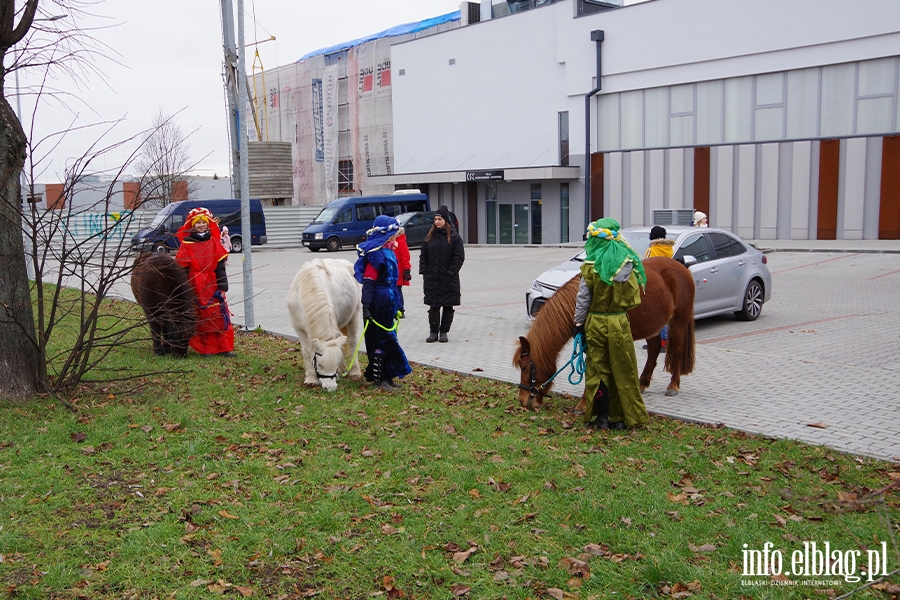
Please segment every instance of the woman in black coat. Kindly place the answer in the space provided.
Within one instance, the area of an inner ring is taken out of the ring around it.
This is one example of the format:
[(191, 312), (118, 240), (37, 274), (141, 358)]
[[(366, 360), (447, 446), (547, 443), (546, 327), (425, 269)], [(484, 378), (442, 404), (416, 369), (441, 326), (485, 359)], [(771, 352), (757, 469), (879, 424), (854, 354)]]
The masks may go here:
[(438, 341), (448, 343), (447, 333), (450, 329), (454, 315), (454, 306), (459, 305), (461, 296), (459, 273), (465, 259), (463, 241), (451, 223), (448, 208), (441, 205), (434, 217), (434, 224), (425, 239), (420, 251), (419, 274), (423, 276), (424, 303), (429, 306), (429, 316), (430, 334), (426, 340), (429, 344)]

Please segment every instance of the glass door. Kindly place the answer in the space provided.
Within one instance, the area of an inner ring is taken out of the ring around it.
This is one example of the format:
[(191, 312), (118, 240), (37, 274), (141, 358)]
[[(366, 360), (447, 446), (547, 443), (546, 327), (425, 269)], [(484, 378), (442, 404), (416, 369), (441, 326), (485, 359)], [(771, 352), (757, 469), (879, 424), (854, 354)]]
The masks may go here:
[(499, 244), (513, 244), (513, 221), (512, 204), (499, 204), (498, 208), (499, 210)]
[(514, 234), (516, 244), (529, 244), (529, 204), (515, 204), (514, 209), (515, 213)]
[(530, 242), (529, 231), (529, 203), (524, 203), (508, 204), (500, 203), (498, 206), (499, 244), (527, 244)]

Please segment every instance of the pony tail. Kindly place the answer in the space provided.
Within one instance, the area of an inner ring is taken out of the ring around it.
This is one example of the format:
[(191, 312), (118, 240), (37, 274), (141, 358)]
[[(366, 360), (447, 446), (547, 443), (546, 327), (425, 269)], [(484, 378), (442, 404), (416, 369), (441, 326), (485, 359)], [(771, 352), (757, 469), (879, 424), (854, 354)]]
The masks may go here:
[[(686, 322), (682, 347), (680, 354), (671, 352), (672, 345), (669, 345), (664, 364), (664, 369), (671, 374), (677, 372), (681, 375), (686, 375), (693, 372), (695, 365), (695, 322), (692, 314)], [(670, 327), (670, 339), (671, 337), (672, 327)]]

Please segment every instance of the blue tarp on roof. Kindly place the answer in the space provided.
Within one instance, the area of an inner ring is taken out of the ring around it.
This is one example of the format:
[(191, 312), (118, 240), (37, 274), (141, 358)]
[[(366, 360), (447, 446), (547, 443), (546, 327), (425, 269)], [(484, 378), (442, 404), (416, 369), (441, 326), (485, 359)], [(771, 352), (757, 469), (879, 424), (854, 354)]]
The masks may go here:
[(297, 62), (300, 62), (314, 56), (331, 54), (351, 48), (373, 40), (415, 33), (443, 24), (460, 20), (461, 16), (460, 10), (450, 13), (416, 22), (404, 24), (392, 27), (381, 32), (343, 43), (333, 46), (313, 51), (301, 57)]

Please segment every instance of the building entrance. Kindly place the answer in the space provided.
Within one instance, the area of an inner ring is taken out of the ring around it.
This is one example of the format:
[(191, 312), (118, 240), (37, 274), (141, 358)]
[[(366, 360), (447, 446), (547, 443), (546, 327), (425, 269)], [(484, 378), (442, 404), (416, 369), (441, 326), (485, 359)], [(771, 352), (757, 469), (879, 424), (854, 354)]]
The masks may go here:
[(499, 218), (498, 217), (499, 230), (499, 244), (529, 244), (529, 205), (525, 203), (505, 204), (501, 202), (498, 206)]

